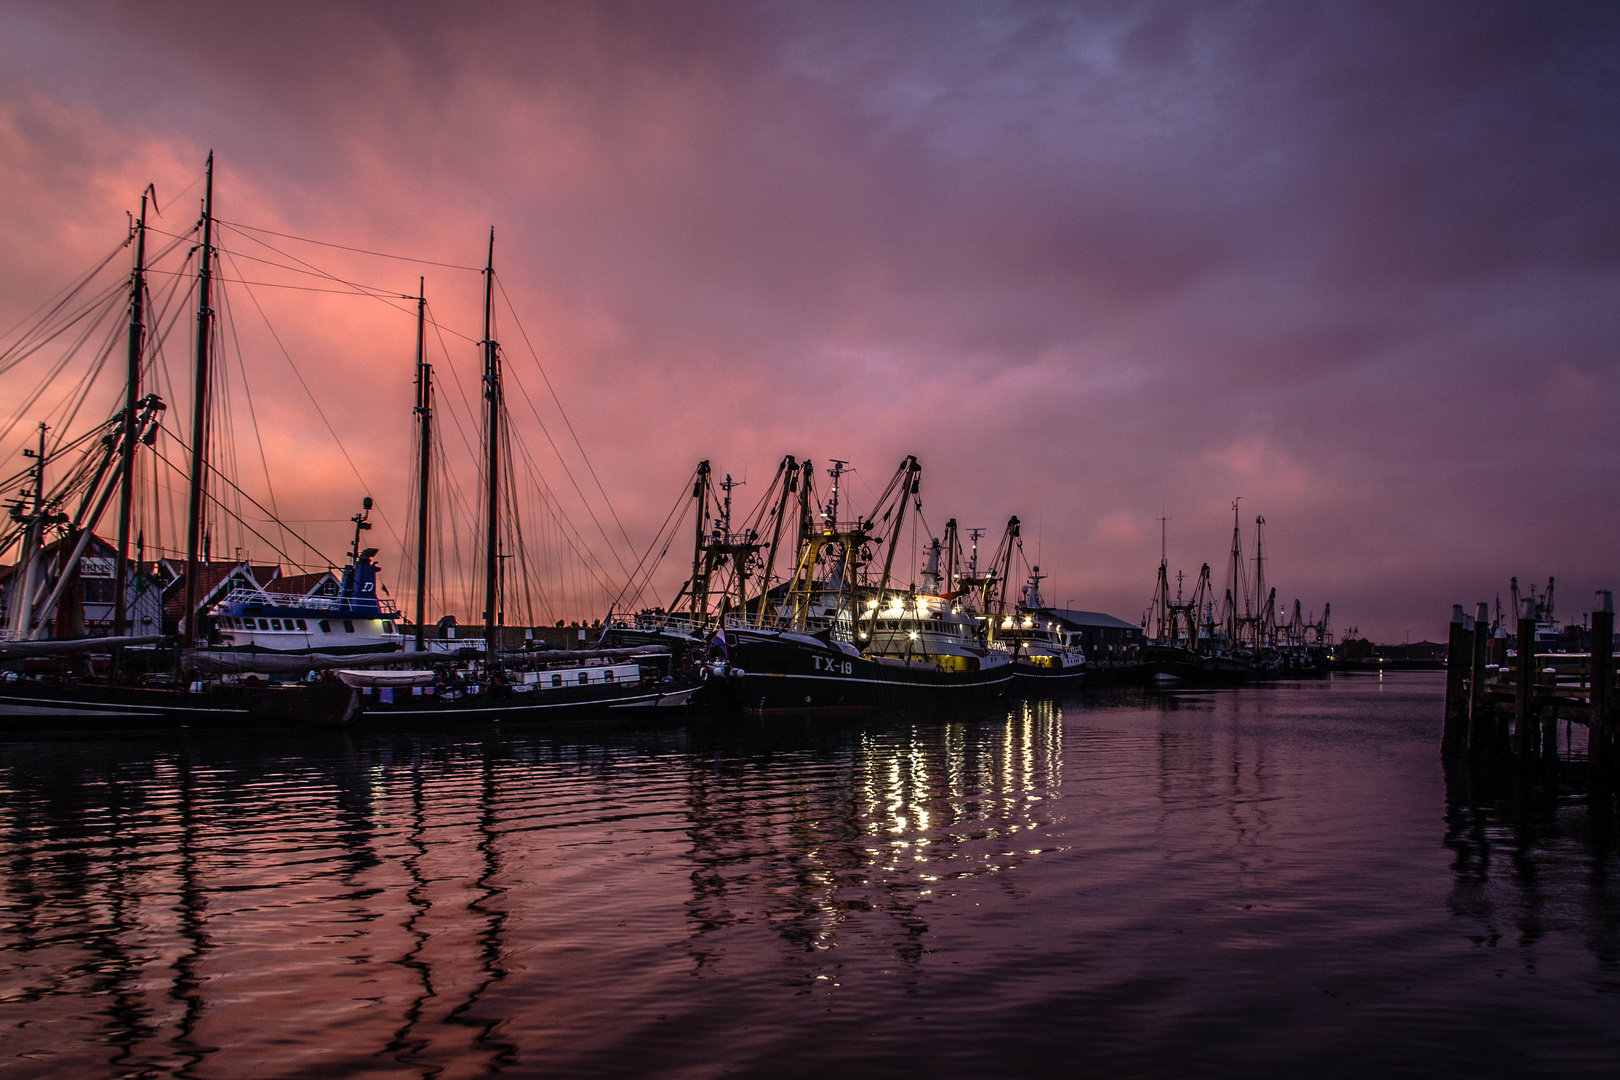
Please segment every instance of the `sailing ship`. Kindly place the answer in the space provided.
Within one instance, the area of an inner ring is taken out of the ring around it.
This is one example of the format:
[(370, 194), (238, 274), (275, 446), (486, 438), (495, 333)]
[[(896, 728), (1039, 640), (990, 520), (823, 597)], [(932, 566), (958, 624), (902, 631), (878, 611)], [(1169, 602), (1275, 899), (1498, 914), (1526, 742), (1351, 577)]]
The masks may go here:
[[(549, 652), (504, 650), (499, 571), (501, 524), (502, 426), (505, 418), (500, 347), (493, 334), (494, 233), (491, 229), (484, 278), (483, 380), (485, 409), (484, 638), (474, 656), (434, 656), (424, 637), (431, 470), (432, 372), (423, 355), (425, 305), (419, 295), (417, 346), (417, 414), (419, 425), (417, 568), (415, 649), (400, 658), (416, 665), (404, 671), (338, 667), (337, 678), (360, 691), (372, 720), (552, 720), (624, 715), (637, 710), (679, 708), (688, 704), (701, 685), (679, 681), (672, 670), (670, 650), (654, 646)], [(384, 636), (392, 631), (390, 612), (375, 595), (374, 549), (360, 549), (358, 537), (366, 522), (357, 514), (351, 564), (345, 571), (343, 597), (363, 605)]]
[[(70, 444), (90, 451), (71, 471), (78, 512), (64, 513), (65, 494), (46, 485), (45, 429), (27, 487), (12, 505), (13, 540), (21, 542), (19, 563), (5, 579), (6, 627), (0, 640), (0, 698), (0, 723), (30, 730), (69, 723), (233, 726), (250, 717), (349, 723), (367, 709), (380, 720), (400, 711), (427, 716), (503, 719), (596, 715), (630, 708), (684, 705), (696, 688), (672, 680), (666, 650), (603, 650), (558, 654), (502, 649), (497, 570), (503, 411), (499, 346), (492, 336), (493, 230), (485, 273), (484, 396), (487, 406), (486, 593), (484, 642), (458, 642), (454, 653), (426, 648), (423, 636), (432, 372), (423, 355), (424, 298), (418, 293), (418, 408), (422, 432), (417, 604), (414, 649), (406, 648), (405, 624), (378, 582), (377, 549), (360, 545), (373, 504), (369, 496), (354, 519), (354, 541), (342, 574), (308, 575), (299, 591), (279, 591), (251, 573), (225, 574), (236, 587), (221, 597), (220, 564), (209, 564), (204, 509), (221, 504), (209, 486), (210, 347), (214, 337), (213, 155), (209, 155), (200, 231), (185, 563), (169, 587), (184, 597), (173, 602), (172, 632), (130, 636), (123, 591), (129, 580), (131, 491), (136, 449), (152, 442), (164, 404), (156, 395), (140, 396), (145, 337), (145, 206), (133, 233), (136, 267), (130, 292), (129, 369), (125, 409), (100, 429)], [(108, 636), (62, 639), (63, 620), (43, 613), (71, 610), (77, 567), (104, 510), (120, 492), (114, 617)], [(39, 671), (42, 656), (70, 657)], [(406, 672), (375, 669), (400, 663), (416, 665)], [(91, 655), (113, 657), (93, 670)]]
[[(141, 726), (234, 727), (266, 720), (347, 723), (359, 713), (359, 696), (342, 684), (277, 686), (185, 678), (181, 670), (153, 671), (156, 654), (146, 651), (147, 671), (138, 679), (133, 676), (140, 650), (164, 641), (162, 633), (129, 635), (127, 589), (136, 580), (129, 559), (135, 461), (138, 447), (152, 444), (165, 405), (156, 394), (141, 395), (141, 375), (146, 346), (146, 216), (149, 188), (130, 238), (135, 248), (135, 267), (130, 279), (126, 390), (123, 409), (102, 427), (47, 454), (43, 422), (29, 483), (10, 508), (20, 555), (5, 589), (7, 624), (0, 654), (8, 669), (0, 679), (0, 726), (38, 731), (73, 726)], [(186, 646), (199, 643), (198, 594), (203, 511), (210, 348), (213, 330), (211, 285), (216, 260), (212, 237), (213, 157), (210, 153), (205, 176), (198, 277), (198, 321), (192, 429), (185, 592), (180, 647), (165, 654), (183, 660)], [(113, 571), (112, 619), (108, 637), (49, 637), (51, 630), (75, 630), (73, 611), (82, 609), (84, 553), (115, 493), (118, 497), (118, 536)], [(55, 489), (47, 483), (46, 466), (78, 449), (83, 454)], [(63, 532), (54, 566), (44, 557), (52, 530)], [(89, 660), (94, 654), (112, 658), (104, 671), (96, 673)], [(71, 515), (61, 507), (76, 494), (78, 506)], [(28, 663), (49, 662), (47, 670), (28, 672)], [(50, 340), (51, 332), (32, 339)]]

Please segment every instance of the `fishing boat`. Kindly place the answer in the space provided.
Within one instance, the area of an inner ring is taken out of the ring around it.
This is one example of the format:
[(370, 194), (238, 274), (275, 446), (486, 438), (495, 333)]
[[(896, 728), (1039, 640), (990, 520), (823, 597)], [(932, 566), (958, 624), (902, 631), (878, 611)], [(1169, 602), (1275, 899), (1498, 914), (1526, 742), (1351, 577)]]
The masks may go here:
[(1015, 556), (1022, 553), (1021, 523), (1015, 515), (1009, 519), (1001, 541), (990, 563), (989, 572), (981, 578), (973, 567), (963, 580), (977, 589), (984, 628), (982, 636), (990, 647), (1006, 652), (1011, 658), (1014, 674), (1014, 691), (1038, 697), (1076, 685), (1085, 677), (1086, 660), (1083, 648), (1048, 614), (1038, 586), (1044, 578), (1037, 565), (1029, 568), (1028, 578), (1016, 602), (1009, 609), (1008, 594)]
[[(711, 700), (747, 712), (854, 711), (881, 708), (948, 708), (1002, 697), (1012, 679), (1011, 656), (982, 645), (973, 619), (939, 593), (937, 560), (930, 593), (890, 588), (894, 558), (909, 507), (919, 491), (920, 467), (914, 457), (907, 457), (869, 515), (840, 523), (835, 496), (818, 515), (810, 512), (808, 484), (801, 488), (800, 529), (792, 575), (777, 594), (766, 576), (754, 605), (725, 615), (716, 643), (722, 657), (711, 667)], [(872, 544), (884, 545), (883, 569), (874, 582), (870, 574)], [(834, 484), (845, 462), (835, 462)], [(877, 528), (886, 527), (887, 537), (876, 537)]]
[(379, 594), (377, 548), (359, 546), (361, 533), (371, 528), (369, 514), (375, 504), (369, 496), (364, 498), (362, 511), (354, 516), (355, 534), (349, 561), (338, 579), (320, 574), (326, 581), (301, 595), (270, 590), (239, 583), (213, 611), (213, 621), (224, 650), (239, 653), (311, 654), (337, 655), (399, 652), (405, 647), (398, 608)]

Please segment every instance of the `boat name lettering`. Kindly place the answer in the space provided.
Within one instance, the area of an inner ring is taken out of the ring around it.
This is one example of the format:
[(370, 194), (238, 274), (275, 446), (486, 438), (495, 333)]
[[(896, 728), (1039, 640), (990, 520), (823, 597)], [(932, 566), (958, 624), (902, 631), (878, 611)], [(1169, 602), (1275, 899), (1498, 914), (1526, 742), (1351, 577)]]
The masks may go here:
[(819, 656), (814, 656), (816, 670), (851, 675), (853, 670), (852, 662), (848, 660), (841, 660)]

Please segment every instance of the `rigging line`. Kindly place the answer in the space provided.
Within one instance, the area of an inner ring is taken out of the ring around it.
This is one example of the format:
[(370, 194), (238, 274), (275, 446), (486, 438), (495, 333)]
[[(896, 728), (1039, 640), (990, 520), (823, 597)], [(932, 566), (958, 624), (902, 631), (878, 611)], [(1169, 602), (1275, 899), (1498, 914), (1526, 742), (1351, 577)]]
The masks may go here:
[(605, 490), (588, 458), (559, 398), (550, 382), (545, 370), (513, 304), (504, 289), (504, 284), (497, 276), (496, 284), (513, 317), (537, 367), (578, 449), (610, 512), (619, 528), (628, 548), (634, 552), (634, 546), (618, 517)]
[(590, 549), (572, 523), (562, 511), (560, 502), (551, 491), (534, 463), (526, 445), (519, 436), (518, 446), (527, 468), (530, 477), (534, 482), (536, 489), (549, 497), (548, 512), (558, 521), (567, 525), (580, 542), (577, 546), (565, 537), (569, 547), (587, 566), (587, 571), (602, 585), (606, 587), (605, 581), (589, 568), (589, 564), (594, 563), (606, 574), (606, 568)]
[[(610, 552), (619, 564), (621, 572), (627, 573), (628, 569), (618, 551), (615, 544), (606, 533), (599, 519), (590, 506), (587, 498), (550, 435), (549, 430), (539, 415), (522, 384), (521, 379), (515, 369), (511, 369), (511, 374), (519, 389), (519, 394), (529, 406), (538, 423), (543, 434), (556, 455), (559, 463), (574, 489), (579, 496), (584, 507), (604, 540), (608, 544)], [(626, 535), (626, 542), (629, 547), (630, 543)], [(612, 513), (611, 503), (608, 507)], [(586, 463), (589, 469), (589, 463), (587, 458)]]
[(310, 264), (294, 265), (244, 253), (239, 251), (232, 250), (228, 253), (235, 259), (250, 261), (296, 274), (303, 274), (347, 285), (364, 292), (415, 300), (417, 297), (404, 297), (396, 289), (365, 285), (310, 266)]
[[(670, 524), (678, 512), (683, 512), (689, 497), (686, 493), (696, 476), (695, 471), (689, 477), (666, 518), (631, 574), (625, 586), (611, 604), (610, 609), (617, 606), (633, 586), (636, 590), (631, 599), (631, 603), (637, 603), (641, 595), (649, 585), (651, 576), (672, 542), (674, 534)], [(670, 539), (664, 542), (663, 550), (657, 559), (647, 566), (647, 572), (640, 586), (635, 585), (636, 579), (664, 535), (666, 529), (671, 529)], [(679, 528), (678, 522), (673, 528)]]
[(399, 261), (422, 265), (429, 265), (481, 274), (485, 268), (466, 266), (431, 260), (396, 255), (324, 241), (235, 222), (226, 222), (216, 218), (216, 223), (240, 230), (263, 233), (287, 239)]
[[(96, 277), (133, 239), (133, 234), (113, 249), (91, 270), (62, 291), (44, 301), (5, 332), (0, 338), (9, 338), (26, 326), (45, 323), (68, 303)], [(5, 359), (5, 352), (0, 352), (0, 360)], [(48, 309), (48, 314), (40, 315)]]
[(14, 354), (0, 364), (0, 375), (10, 371), (82, 323), (88, 322), (88, 328), (80, 328), (78, 342), (66, 351), (72, 354), (111, 311), (120, 309), (123, 298), (127, 294), (120, 284), (116, 284), (107, 288), (69, 320), (53, 328), (41, 326), (30, 332), (29, 337), (19, 342), (9, 351)]
[[(96, 311), (110, 298), (127, 298), (129, 290), (129, 278), (125, 276), (109, 280), (92, 290), (87, 289), (89, 282), (80, 283), (46, 314), (31, 322), (21, 323), (10, 332), (17, 336), (0, 354), (0, 359), (5, 359), (7, 370), (20, 360)], [(79, 299), (78, 306), (68, 307), (68, 301)], [(23, 355), (16, 355), (22, 349)]]
[[(211, 465), (206, 465), (207, 471), (222, 480), (261, 512), (268, 514), (268, 510), (240, 488), (218, 469)], [(295, 531), (287, 530), (306, 547), (322, 559), (329, 568), (336, 565), (331, 559)], [(154, 455), (178, 475), (185, 476), (184, 472), (153, 446)], [(189, 454), (190, 448), (179, 436), (164, 430), (166, 434), (176, 442), (182, 450)], [(228, 509), (213, 495), (209, 493), (209, 497), (229, 513)]]
[(71, 410), (54, 426), (63, 438), (88, 399), (96, 381), (118, 343), (118, 339), (122, 336), (122, 327), (114, 327), (110, 328), (107, 338), (94, 363), (75, 389), (76, 399), (71, 400)]
[[(470, 403), (450, 352), (439, 331), (440, 327), (430, 319), (429, 324), (434, 326), (444, 360), (451, 376), (450, 383), (455, 387), (468, 417), (476, 415)], [(479, 455), (474, 450), (461, 421), (461, 416), (453, 408), (448, 410), (452, 420), (455, 424), (470, 458), (476, 459)]]
[[(301, 569), (307, 569), (309, 564), (299, 562), (288, 553), (282, 550), (268, 537), (260, 533), (255, 529), (243, 518), (234, 513), (227, 505), (211, 492), (205, 491), (205, 498), (226, 515), (235, 519), (240, 526), (250, 532), (263, 541), (274, 551), (291, 566)], [(209, 465), (209, 471), (225, 480), (228, 485), (231, 481)], [(179, 469), (160, 454), (160, 459), (172, 469), (178, 473)], [(320, 553), (306, 542), (305, 546), (319, 555)], [(230, 485), (240, 495), (244, 494), (234, 485)], [(248, 498), (248, 502), (253, 502), (250, 496), (243, 496)], [(328, 569), (333, 565), (327, 560)]]
[[(361, 286), (322, 269), (307, 261), (275, 247), (256, 237), (244, 236), (249, 240), (283, 257), (309, 268), (308, 272), (315, 276), (324, 277), (334, 282), (348, 286), (355, 294), (369, 297), (396, 311), (407, 314), (414, 319), (416, 315), (414, 303), (416, 297), (390, 290), (367, 291), (369, 287)], [(444, 328), (448, 333), (474, 343), (475, 339), (449, 328)], [(408, 308), (392, 302), (390, 296), (413, 302)], [(342, 292), (342, 290), (326, 290), (310, 289), (306, 291), (331, 291)], [(305, 288), (294, 286), (271, 286), (289, 288)]]
[[(239, 337), (231, 307), (229, 294), (222, 288), (220, 292), (222, 313), (229, 328), (242, 381), (242, 394), (248, 406), (250, 420), (259, 454), (272, 516), (281, 532), (282, 543), (286, 543), (285, 530), (282, 525), (261, 433), (256, 416), (256, 410), (252, 396)], [(226, 253), (226, 259), (234, 259), (233, 255)]]
[[(371, 486), (361, 474), (314, 395), (253, 292), (249, 289), (247, 293), (272, 337), (300, 383), (342, 454), (364, 489), (370, 490)], [(379, 512), (379, 516), (397, 542), (401, 539), (388, 514)]]
[[(398, 297), (402, 299), (415, 299), (391, 291), (383, 292), (372, 292), (369, 287), (353, 286), (342, 288), (324, 288), (260, 281), (254, 281), (243, 278), (233, 279), (217, 276), (213, 280), (217, 282), (227, 282), (249, 286), (263, 287), (328, 294), (365, 296), (378, 299)], [(157, 270), (148, 273), (166, 276), (174, 272)]]
[(4, 441), (25, 417), (69, 363), (78, 355), (89, 335), (90, 331), (100, 324), (98, 320), (85, 329), (71, 347), (65, 351), (48, 373), (35, 387), (25, 400), (18, 408), (15, 414), (0, 432), (0, 444)]

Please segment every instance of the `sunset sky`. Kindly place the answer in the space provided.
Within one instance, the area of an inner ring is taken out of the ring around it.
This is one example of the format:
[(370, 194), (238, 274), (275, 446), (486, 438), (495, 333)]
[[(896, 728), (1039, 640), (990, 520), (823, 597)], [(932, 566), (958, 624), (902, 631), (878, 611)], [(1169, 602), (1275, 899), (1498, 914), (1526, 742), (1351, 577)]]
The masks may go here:
[[(0, 326), (8, 330), (118, 243), (149, 182), (172, 232), (195, 222), (204, 158), (217, 154), (216, 211), (224, 221), (445, 266), (265, 239), (346, 278), (430, 301), (465, 397), (476, 400), (479, 274), (492, 226), (499, 279), (515, 310), (499, 327), (511, 370), (534, 403), (510, 406), (525, 443), (557, 492), (571, 492), (550, 442), (594, 491), (522, 336), (526, 333), (635, 549), (648, 545), (700, 458), (748, 482), (738, 499), (758, 499), (782, 455), (853, 461), (863, 509), (908, 453), (920, 459), (925, 520), (999, 528), (1016, 513), (1052, 601), (1139, 620), (1153, 592), (1164, 515), (1171, 569), (1221, 568), (1240, 496), (1247, 549), (1260, 513), (1277, 594), (1385, 641), (1441, 637), (1451, 608), (1557, 575), (1560, 617), (1578, 622), (1597, 588), (1616, 588), (1620, 513), (1620, 6), (1576, 3), (275, 3), (9, 3), (0, 8)], [(361, 494), (377, 499), (385, 564), (403, 535), (410, 482), (414, 304), (265, 287), (254, 291), (282, 345), (268, 337), (245, 292), (232, 293), (263, 451), (279, 507), (334, 553)], [(351, 470), (281, 352), (289, 352), (354, 464)], [(6, 374), (8, 407), (33, 376)], [(255, 253), (244, 232), (226, 233), (232, 251)]]

